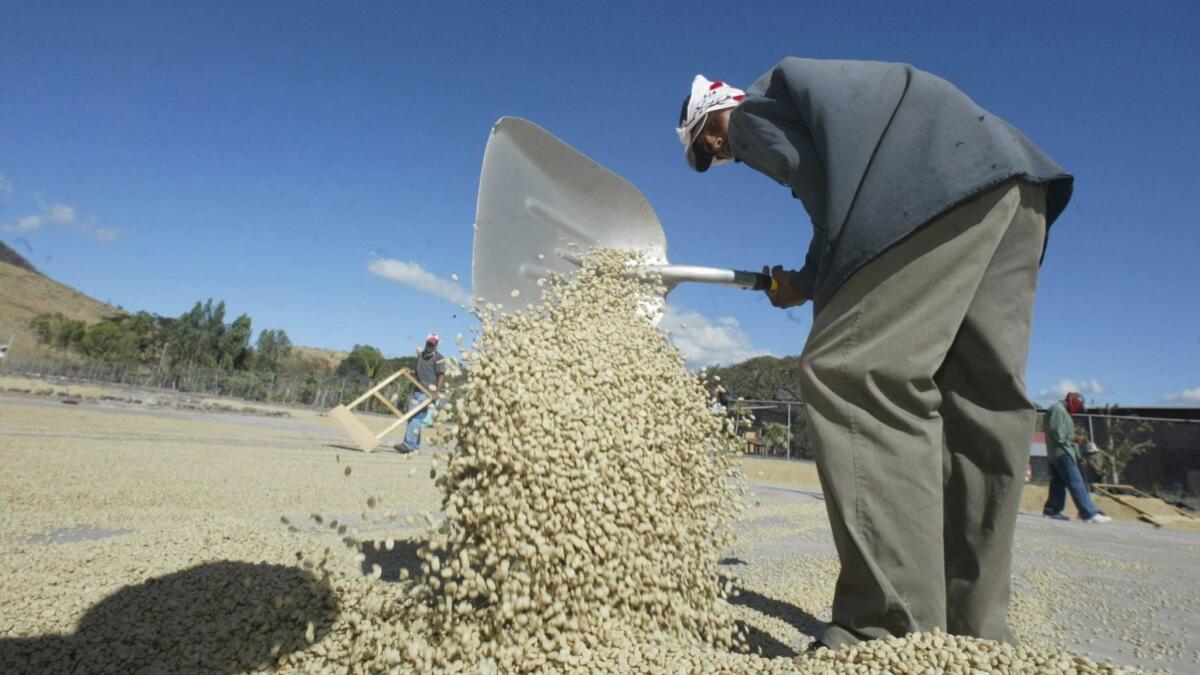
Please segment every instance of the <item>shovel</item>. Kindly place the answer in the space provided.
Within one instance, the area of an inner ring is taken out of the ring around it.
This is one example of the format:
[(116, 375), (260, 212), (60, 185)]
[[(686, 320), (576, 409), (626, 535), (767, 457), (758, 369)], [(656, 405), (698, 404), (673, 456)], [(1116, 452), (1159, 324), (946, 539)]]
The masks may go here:
[(668, 292), (681, 282), (701, 282), (754, 290), (770, 289), (772, 278), (761, 273), (668, 263), (666, 238), (656, 213), (639, 190), (626, 180), (608, 170), (533, 123), (517, 117), (502, 117), (494, 126), (485, 151), (478, 198), (473, 249), (472, 283), (476, 301), (505, 303), (515, 290), (522, 303), (537, 301), (541, 293), (536, 281), (552, 272), (565, 275), (578, 267), (583, 253), (594, 246), (638, 251), (645, 256), (646, 266), (630, 271), (659, 275)]

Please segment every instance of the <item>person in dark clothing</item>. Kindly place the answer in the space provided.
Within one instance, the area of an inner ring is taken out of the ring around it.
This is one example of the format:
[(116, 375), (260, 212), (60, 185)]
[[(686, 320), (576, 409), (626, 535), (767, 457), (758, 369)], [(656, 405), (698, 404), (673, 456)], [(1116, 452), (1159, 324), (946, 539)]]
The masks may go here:
[(829, 646), (932, 629), (1013, 642), (1006, 618), (1010, 596), (1012, 539), (1035, 419), (1024, 381), (1034, 294), (1047, 231), (1072, 195), (1073, 178), (1019, 131), (981, 107), (945, 80), (907, 64), (786, 58), (744, 91), (697, 75), (683, 106), (677, 131), (689, 166), (700, 172), (723, 162), (741, 162), (775, 180), (801, 201), (814, 226), (812, 240), (800, 269), (765, 268), (774, 280), (767, 297), (778, 308), (813, 302), (814, 323), (801, 357), (801, 388), (807, 407), (810, 433), (841, 568), (835, 590), (831, 623), (818, 639)]
[[(431, 333), (427, 336), (423, 350), (417, 356), (415, 369), (418, 382), (432, 393), (433, 401), (437, 401), (443, 389), (446, 369), (446, 360), (437, 349), (439, 339), (437, 333)], [(434, 404), (432, 403), (408, 420), (404, 440), (394, 448), (402, 453), (417, 453), (420, 448), (420, 430), (429, 425), (429, 416)], [(409, 410), (426, 400), (426, 395), (418, 389), (414, 388), (409, 401)]]

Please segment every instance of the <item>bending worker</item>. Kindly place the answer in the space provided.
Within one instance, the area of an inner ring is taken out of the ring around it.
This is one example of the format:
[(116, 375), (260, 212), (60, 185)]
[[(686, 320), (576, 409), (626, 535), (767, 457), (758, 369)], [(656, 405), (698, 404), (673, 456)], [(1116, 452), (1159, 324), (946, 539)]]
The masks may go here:
[(802, 355), (802, 382), (817, 464), (840, 563), (830, 625), (818, 639), (828, 646), (934, 629), (1002, 641), (1014, 640), (1007, 624), (1013, 534), (1035, 422), (1035, 408), (1027, 398), (1024, 377), (1035, 288), (1047, 230), (1071, 197), (1073, 178), (1018, 130), (980, 107), (946, 80), (904, 64), (786, 58), (744, 91), (697, 76), (681, 111), (679, 132), (689, 165), (699, 173), (718, 163), (737, 160), (777, 181), (801, 201), (813, 224), (812, 242), (799, 270), (772, 269), (771, 304), (786, 308), (812, 300), (815, 319)]

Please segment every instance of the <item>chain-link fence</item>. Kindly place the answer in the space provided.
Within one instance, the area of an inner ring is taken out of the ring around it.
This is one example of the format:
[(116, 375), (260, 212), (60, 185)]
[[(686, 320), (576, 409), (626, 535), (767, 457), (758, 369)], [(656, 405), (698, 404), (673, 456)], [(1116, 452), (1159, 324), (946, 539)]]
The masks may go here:
[[(72, 383), (87, 382), (233, 398), (264, 403), (326, 409), (350, 401), (371, 386), (369, 378), (310, 373), (288, 373), (179, 367), (158, 367), (145, 364), (17, 358), (11, 355), (0, 361), (0, 373), (61, 380)], [(1092, 479), (1099, 481), (1131, 484), (1148, 491), (1200, 495), (1200, 415), (1188, 410), (1157, 409), (1150, 415), (1088, 413), (1075, 416), (1077, 425), (1102, 453), (1092, 460)], [(748, 454), (795, 459), (812, 459), (807, 413), (803, 402), (779, 400), (742, 400), (731, 403), (727, 413), (739, 419), (739, 432)], [(1033, 479), (1046, 480), (1044, 438), (1037, 436), (1031, 440)], [(402, 377), (380, 393), (403, 409), (411, 393), (411, 384)], [(373, 398), (363, 403), (359, 411), (389, 414), (385, 407)]]
[(746, 444), (744, 451), (749, 454), (794, 459), (811, 459), (812, 455), (807, 430), (807, 415), (804, 403), (797, 401), (767, 400), (737, 400), (727, 408), (728, 413), (739, 420), (738, 426), (739, 434)]
[[(75, 361), (14, 358), (10, 356), (0, 362), (0, 373), (77, 382), (108, 383), (136, 388), (169, 390), (176, 392), (235, 398), (249, 401), (326, 409), (351, 400), (371, 386), (369, 378), (310, 373), (290, 373), (157, 366), (143, 364), (82, 360)], [(412, 385), (403, 377), (380, 393), (391, 401), (407, 402)], [(361, 405), (359, 411), (386, 413), (387, 409), (373, 398)]]
[[(1100, 452), (1088, 462), (1092, 481), (1130, 484), (1152, 493), (1200, 495), (1200, 413), (1187, 409), (1147, 409), (1145, 414), (1092, 413), (1075, 416), (1076, 424)], [(734, 402), (728, 408), (728, 413), (739, 419), (739, 434), (745, 443), (743, 450), (749, 454), (794, 459), (812, 459), (807, 413), (803, 402), (776, 400), (743, 400)], [(1033, 479), (1039, 482), (1048, 480), (1044, 440), (1040, 431), (1031, 441)]]
[(1152, 414), (1118, 414), (1088, 413), (1074, 416), (1077, 426), (1088, 438), (1099, 452), (1087, 461), (1092, 480), (1099, 482), (1130, 484), (1153, 493), (1200, 495), (1200, 419), (1188, 409), (1155, 409)]

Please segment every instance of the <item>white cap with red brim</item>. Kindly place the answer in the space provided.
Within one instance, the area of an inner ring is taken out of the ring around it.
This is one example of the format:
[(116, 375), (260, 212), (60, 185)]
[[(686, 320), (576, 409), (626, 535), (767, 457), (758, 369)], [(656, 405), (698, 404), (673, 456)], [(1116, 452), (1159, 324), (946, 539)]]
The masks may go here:
[(710, 81), (702, 75), (696, 75), (693, 81), (690, 94), (684, 101), (681, 110), (677, 135), (685, 147), (685, 157), (689, 165), (698, 172), (704, 172), (712, 165), (731, 161), (724, 158), (717, 158), (696, 143), (710, 112), (736, 107), (745, 97), (745, 92), (719, 81)]

